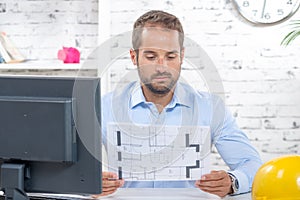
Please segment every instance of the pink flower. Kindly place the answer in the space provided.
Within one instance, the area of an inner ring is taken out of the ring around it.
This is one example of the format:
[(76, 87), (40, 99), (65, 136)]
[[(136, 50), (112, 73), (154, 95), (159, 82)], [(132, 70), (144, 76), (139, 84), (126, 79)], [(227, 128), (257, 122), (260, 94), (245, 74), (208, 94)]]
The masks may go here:
[(63, 47), (63, 49), (59, 50), (57, 55), (58, 59), (63, 61), (65, 63), (79, 63), (80, 61), (80, 53), (76, 48), (70, 47)]

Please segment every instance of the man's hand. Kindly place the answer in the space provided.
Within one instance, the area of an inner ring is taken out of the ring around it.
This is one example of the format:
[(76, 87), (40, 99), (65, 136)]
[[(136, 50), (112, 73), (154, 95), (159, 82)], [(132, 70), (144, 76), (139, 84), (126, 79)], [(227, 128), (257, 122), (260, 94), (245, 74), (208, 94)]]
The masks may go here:
[(114, 193), (118, 188), (123, 186), (124, 184), (124, 180), (119, 180), (117, 174), (116, 174), (112, 172), (102, 172), (102, 193), (100, 194), (95, 195), (91, 196), (94, 198), (99, 198), (99, 197), (108, 195)]
[(220, 197), (224, 197), (228, 194), (232, 192), (231, 185), (231, 179), (227, 172), (222, 170), (223, 171), (212, 171), (208, 174), (203, 175), (199, 181), (198, 179), (195, 183), (195, 186), (206, 192), (217, 195)]

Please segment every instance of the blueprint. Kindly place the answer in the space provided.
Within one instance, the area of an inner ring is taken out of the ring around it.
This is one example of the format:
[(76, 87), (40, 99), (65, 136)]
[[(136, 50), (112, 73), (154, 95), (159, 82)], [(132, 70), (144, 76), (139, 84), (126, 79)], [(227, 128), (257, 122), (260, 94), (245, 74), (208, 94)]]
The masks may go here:
[(108, 169), (118, 174), (120, 178), (123, 178), (128, 181), (166, 180), (196, 180), (200, 178), (202, 174), (209, 172), (210, 164), (209, 156), (211, 151), (211, 140), (209, 127), (203, 126), (198, 126), (194, 127), (188, 126), (161, 126), (151, 125), (151, 126), (122, 123), (109, 123), (107, 131), (107, 143)]

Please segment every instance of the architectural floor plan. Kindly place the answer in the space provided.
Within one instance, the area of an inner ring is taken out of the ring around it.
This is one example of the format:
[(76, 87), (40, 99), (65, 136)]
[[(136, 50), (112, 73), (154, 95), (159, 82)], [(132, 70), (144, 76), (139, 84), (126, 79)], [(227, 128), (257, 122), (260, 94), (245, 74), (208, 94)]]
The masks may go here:
[(109, 171), (115, 172), (122, 178), (128, 181), (155, 180), (194, 180), (199, 179), (203, 173), (208, 173), (210, 162), (209, 158), (211, 147), (209, 127), (199, 126), (195, 127), (185, 126), (151, 126), (114, 123), (108, 124), (107, 141), (108, 167)]

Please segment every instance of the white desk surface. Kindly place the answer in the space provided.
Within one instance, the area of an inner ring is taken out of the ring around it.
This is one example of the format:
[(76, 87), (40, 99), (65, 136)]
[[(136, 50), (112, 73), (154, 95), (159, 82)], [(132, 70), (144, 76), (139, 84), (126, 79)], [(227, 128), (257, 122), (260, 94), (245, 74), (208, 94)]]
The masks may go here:
[[(120, 188), (117, 192), (111, 195), (104, 197), (99, 198), (102, 200), (136, 200), (140, 199), (147, 200), (183, 200), (208, 200), (212, 199), (219, 200), (221, 199), (217, 196), (202, 192), (202, 191), (196, 188), (154, 188), (156, 189), (150, 188)], [(228, 196), (224, 198), (222, 198), (222, 200), (251, 200), (251, 193), (247, 193), (247, 194), (238, 195), (234, 196)]]

